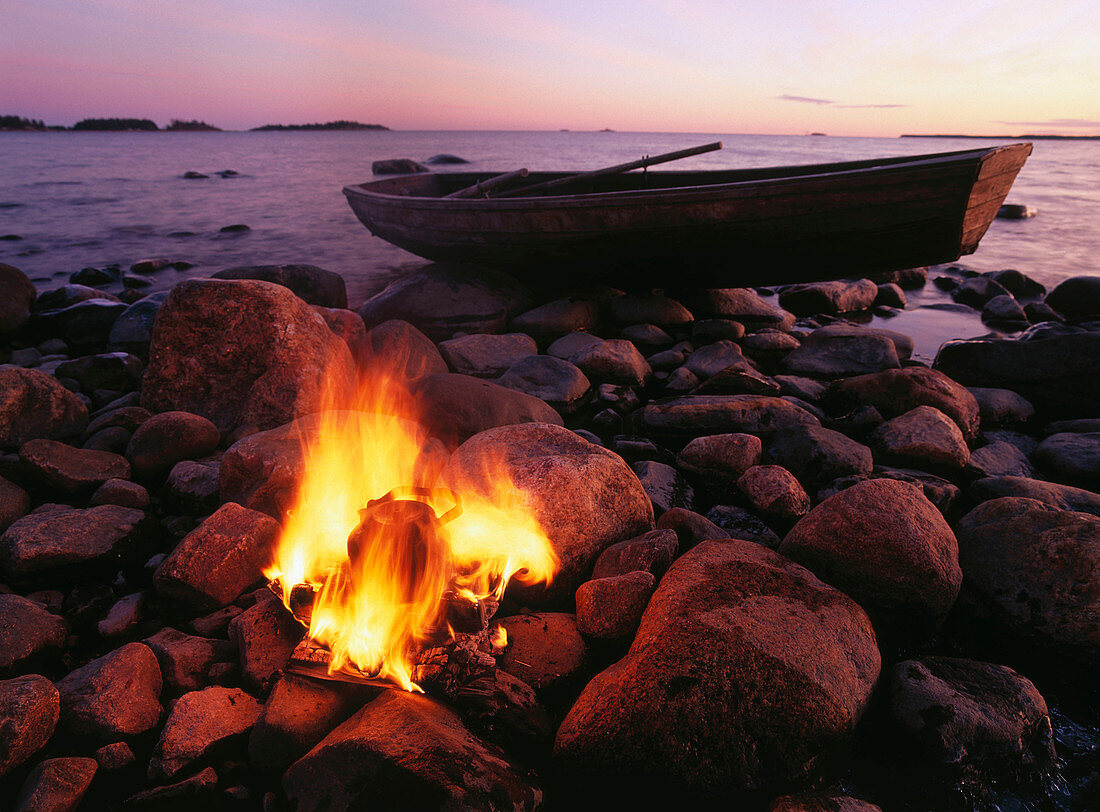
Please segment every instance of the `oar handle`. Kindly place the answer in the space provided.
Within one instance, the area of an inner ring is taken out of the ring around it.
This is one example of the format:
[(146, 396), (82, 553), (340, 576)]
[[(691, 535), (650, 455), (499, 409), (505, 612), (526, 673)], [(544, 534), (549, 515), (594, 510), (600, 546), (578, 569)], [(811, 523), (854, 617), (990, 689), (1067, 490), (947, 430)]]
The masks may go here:
[(529, 170), (524, 168), (501, 174), (481, 181), (443, 196), (449, 199), (455, 199), (473, 197), (486, 193), (516, 179), (526, 178), (529, 174)]

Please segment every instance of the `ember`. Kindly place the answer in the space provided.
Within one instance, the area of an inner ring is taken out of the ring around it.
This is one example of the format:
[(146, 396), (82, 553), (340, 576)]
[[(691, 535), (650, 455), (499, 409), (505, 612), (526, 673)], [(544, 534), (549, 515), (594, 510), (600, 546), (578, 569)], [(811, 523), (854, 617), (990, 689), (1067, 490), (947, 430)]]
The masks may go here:
[(495, 490), (488, 499), (482, 491), (463, 493), (436, 483), (445, 455), (416, 422), (417, 409), (398, 374), (374, 368), (352, 405), (331, 394), (317, 433), (301, 439), (309, 462), (267, 576), (288, 609), (310, 631), (292, 660), (297, 671), (359, 681), (386, 680), (408, 690), (421, 690), (417, 683), (438, 672), (441, 648), (455, 652), (460, 635), (463, 648), (481, 650), (491, 661), (488, 622), (512, 577), (528, 583), (550, 581), (559, 563), (542, 529), (524, 510), (513, 485), (504, 473), (494, 477)]

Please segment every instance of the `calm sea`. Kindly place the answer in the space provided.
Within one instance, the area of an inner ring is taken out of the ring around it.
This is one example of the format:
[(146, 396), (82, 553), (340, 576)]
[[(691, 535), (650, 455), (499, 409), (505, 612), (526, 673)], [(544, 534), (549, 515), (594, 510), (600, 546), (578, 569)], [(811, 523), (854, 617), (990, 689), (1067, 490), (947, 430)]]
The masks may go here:
[[(471, 162), (454, 169), (503, 171), (525, 166), (532, 170), (590, 169), (722, 139), (725, 149), (676, 163), (676, 167), (708, 169), (813, 163), (967, 149), (994, 142), (965, 139), (899, 139), (703, 134), (556, 132), (352, 132), (176, 133), (0, 133), (0, 235), (19, 235), (19, 241), (0, 241), (0, 261), (23, 269), (41, 290), (61, 284), (77, 269), (114, 263), (127, 267), (142, 258), (157, 256), (194, 263), (188, 271), (160, 271), (150, 290), (166, 289), (184, 277), (205, 277), (220, 269), (243, 264), (312, 263), (344, 275), (353, 307), (383, 281), (419, 259), (370, 235), (351, 213), (340, 190), (345, 185), (370, 180), (373, 160), (398, 156), (422, 160), (439, 153), (453, 153)], [(1015, 268), (1050, 286), (1069, 276), (1097, 272), (1096, 254), (1100, 244), (1100, 142), (1038, 141), (1007, 200), (1037, 207), (1039, 216), (1026, 221), (995, 220), (977, 252), (959, 264), (981, 271)], [(902, 329), (931, 332), (934, 342), (965, 329), (971, 336), (985, 331), (971, 321), (966, 329), (955, 314), (908, 312), (893, 322)], [(182, 179), (188, 169), (208, 174), (227, 169), (240, 173), (233, 178)], [(222, 226), (248, 224), (248, 232), (221, 233)], [(938, 295), (931, 290), (917, 296), (931, 300)]]

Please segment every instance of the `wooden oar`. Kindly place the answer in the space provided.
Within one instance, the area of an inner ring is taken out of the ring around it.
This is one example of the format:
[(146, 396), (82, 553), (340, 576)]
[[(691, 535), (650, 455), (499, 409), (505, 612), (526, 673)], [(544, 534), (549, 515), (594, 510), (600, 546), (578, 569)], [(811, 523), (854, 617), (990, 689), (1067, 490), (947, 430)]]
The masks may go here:
[(721, 141), (654, 156), (647, 156), (635, 161), (595, 170), (576, 174), (566, 177), (505, 191), (496, 196), (499, 198), (506, 197), (525, 196), (604, 176), (624, 173), (628, 171), (697, 155), (723, 148)]
[(477, 196), (497, 188), (515, 179), (525, 178), (529, 175), (529, 171), (526, 167), (517, 170), (501, 174), (460, 189), (444, 196), (444, 198), (465, 198)]

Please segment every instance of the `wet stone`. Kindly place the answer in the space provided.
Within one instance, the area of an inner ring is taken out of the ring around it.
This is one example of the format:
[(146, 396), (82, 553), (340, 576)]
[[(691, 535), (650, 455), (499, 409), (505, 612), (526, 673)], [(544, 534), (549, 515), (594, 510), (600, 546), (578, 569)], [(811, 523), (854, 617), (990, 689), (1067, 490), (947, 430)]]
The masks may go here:
[(0, 777), (24, 762), (45, 745), (52, 735), (59, 717), (59, 693), (49, 679), (39, 675), (32, 674), (0, 681), (0, 730), (3, 734), (0, 738)]
[(619, 575), (593, 579), (581, 585), (576, 592), (577, 622), (578, 630), (588, 638), (607, 641), (622, 641), (629, 638), (636, 629), (656, 584), (656, 580), (652, 573), (647, 571), (634, 571)]
[(1010, 295), (1008, 290), (991, 277), (979, 276), (964, 280), (952, 293), (952, 298), (957, 302), (979, 310), (990, 300), (997, 296)]
[(747, 330), (754, 331), (764, 328), (774, 328), (789, 332), (795, 320), (794, 315), (767, 302), (760, 295), (750, 288), (732, 288), (684, 291), (679, 297), (697, 319), (720, 318), (734, 320), (744, 325)]
[(982, 308), (981, 318), (983, 322), (1005, 331), (1024, 330), (1028, 325), (1028, 320), (1024, 310), (1011, 294), (1005, 294), (992, 297)]
[(894, 282), (878, 284), (876, 295), (872, 305), (901, 308), (905, 308), (907, 301), (905, 294), (902, 288)]
[(75, 494), (91, 491), (113, 478), (128, 479), (130, 475), (130, 466), (125, 458), (111, 452), (81, 449), (54, 440), (38, 439), (26, 443), (19, 449), (20, 458), (24, 465), (35, 477), (48, 486), (67, 494)]

